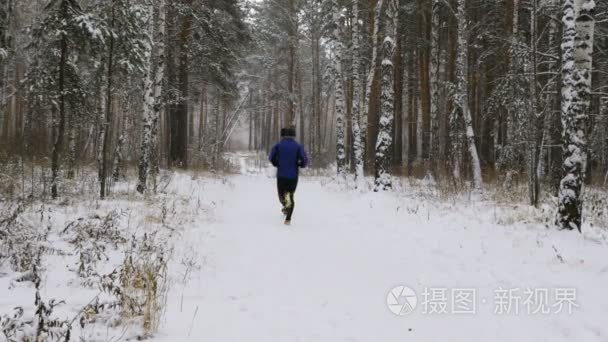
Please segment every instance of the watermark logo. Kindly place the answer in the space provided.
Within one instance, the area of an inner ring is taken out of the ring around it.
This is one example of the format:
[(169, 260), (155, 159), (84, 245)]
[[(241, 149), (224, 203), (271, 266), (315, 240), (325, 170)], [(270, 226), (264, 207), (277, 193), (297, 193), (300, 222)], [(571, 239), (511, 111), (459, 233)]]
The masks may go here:
[[(480, 296), (480, 303), (489, 306), (493, 304), (494, 308), (493, 312), (497, 315), (517, 315), (522, 314), (533, 315), (540, 314), (544, 315), (553, 314), (572, 314), (580, 305), (577, 300), (577, 293), (576, 288), (504, 288), (493, 289), (493, 296)], [(425, 287), (420, 293), (421, 314), (426, 315), (466, 314), (475, 315), (478, 311), (478, 290), (473, 288)], [(386, 299), (388, 308), (396, 315), (402, 316), (412, 313), (416, 308), (419, 299), (413, 289), (405, 286), (397, 286), (389, 292)], [(487, 299), (493, 297), (493, 301)]]
[(387, 295), (387, 305), (390, 311), (396, 315), (401, 316), (407, 315), (414, 311), (417, 305), (418, 300), (415, 292), (411, 288), (404, 286), (397, 286), (392, 289)]

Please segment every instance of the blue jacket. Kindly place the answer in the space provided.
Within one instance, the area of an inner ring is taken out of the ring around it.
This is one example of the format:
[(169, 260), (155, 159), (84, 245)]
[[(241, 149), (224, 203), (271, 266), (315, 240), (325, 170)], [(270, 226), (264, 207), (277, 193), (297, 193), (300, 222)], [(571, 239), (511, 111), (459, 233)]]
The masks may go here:
[(269, 159), (273, 166), (277, 167), (277, 178), (297, 179), (299, 168), (305, 168), (308, 164), (308, 158), (302, 145), (301, 145), (292, 138), (287, 137), (282, 139), (279, 143), (274, 146), (270, 152)]

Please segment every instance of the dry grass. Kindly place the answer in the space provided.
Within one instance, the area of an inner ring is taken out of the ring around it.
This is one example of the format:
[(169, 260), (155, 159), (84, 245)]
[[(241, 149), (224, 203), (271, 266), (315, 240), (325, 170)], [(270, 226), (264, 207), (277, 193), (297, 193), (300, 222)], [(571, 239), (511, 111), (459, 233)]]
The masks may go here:
[(145, 336), (148, 337), (157, 331), (165, 306), (169, 284), (168, 280), (166, 255), (168, 251), (164, 250), (162, 242), (156, 240), (155, 236), (146, 234), (141, 241), (133, 241), (131, 251), (127, 253), (122, 265), (120, 275), (120, 282), (121, 290), (120, 297), (121, 317), (128, 319), (141, 318)]

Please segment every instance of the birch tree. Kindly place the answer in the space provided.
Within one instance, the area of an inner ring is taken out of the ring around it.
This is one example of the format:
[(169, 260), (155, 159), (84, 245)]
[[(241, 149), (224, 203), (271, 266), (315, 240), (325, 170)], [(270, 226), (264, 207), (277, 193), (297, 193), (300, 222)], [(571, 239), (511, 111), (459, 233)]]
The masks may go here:
[(392, 144), (392, 133), (394, 117), (394, 74), (393, 55), (395, 48), (395, 42), (397, 23), (397, 14), (398, 8), (395, 0), (390, 0), (387, 2), (384, 38), (382, 46), (381, 79), (381, 110), (379, 122), (375, 156), (375, 187), (374, 191), (382, 191), (392, 189), (392, 183), (390, 170), (391, 164), (391, 155), (390, 151)]
[(332, 43), (334, 47), (332, 66), (332, 79), (334, 86), (336, 125), (336, 151), (337, 173), (339, 177), (346, 177), (346, 157), (345, 134), (345, 122), (346, 106), (345, 95), (342, 71), (343, 46), (340, 36), (340, 11), (336, 0), (330, 0), (330, 5), (332, 17)]
[(566, 0), (564, 4), (562, 21), (563, 25), (562, 50), (562, 103), (561, 116), (563, 128), (562, 132), (564, 161), (563, 166), (564, 175), (560, 183), (558, 203), (557, 225), (561, 228), (570, 230), (577, 229), (581, 232), (583, 199), (582, 197), (583, 185), (587, 164), (587, 147), (585, 131), (589, 113), (591, 100), (591, 78), (595, 23), (593, 15), (595, 4), (594, 0)]
[(361, 36), (359, 18), (359, 7), (358, 0), (353, 0), (353, 32), (352, 45), (352, 70), (353, 93), (352, 106), (352, 129), (355, 171), (355, 183), (357, 188), (362, 189), (364, 182), (364, 148), (361, 136), (361, 105), (363, 85), (361, 81), (360, 71), (362, 51), (360, 43)]
[(162, 104), (161, 99), (165, 65), (164, 51), (165, 47), (165, 0), (158, 0), (158, 14), (154, 15), (154, 11), (152, 6), (149, 8), (151, 13), (150, 18), (149, 32), (153, 37), (152, 44), (148, 51), (148, 55), (143, 104), (142, 127), (142, 134), (138, 169), (139, 173), (137, 191), (143, 194), (147, 187), (147, 181), (150, 171), (152, 154), (156, 146), (156, 136), (159, 128), (157, 128)]
[(472, 171), (473, 179), (473, 188), (480, 191), (482, 187), (482, 180), (481, 167), (476, 145), (472, 119), (468, 101), (469, 101), (468, 64), (469, 33), (468, 22), (466, 16), (466, 0), (458, 0), (457, 15), (458, 45), (457, 60), (456, 64), (457, 72), (456, 103), (464, 123), (465, 134)]

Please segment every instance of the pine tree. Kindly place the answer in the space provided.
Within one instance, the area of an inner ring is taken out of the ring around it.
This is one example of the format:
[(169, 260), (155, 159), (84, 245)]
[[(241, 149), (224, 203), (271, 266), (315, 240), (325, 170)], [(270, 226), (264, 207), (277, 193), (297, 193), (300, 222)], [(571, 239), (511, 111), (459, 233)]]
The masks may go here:
[(104, 55), (105, 89), (105, 110), (100, 129), (100, 139), (98, 143), (101, 147), (101, 151), (99, 171), (100, 197), (105, 198), (108, 188), (107, 183), (108, 179), (110, 146), (111, 142), (111, 125), (113, 118), (113, 100), (116, 91), (115, 76), (142, 71), (147, 43), (145, 34), (141, 29), (144, 25), (142, 19), (146, 17), (146, 12), (143, 6), (134, 5), (130, 0), (108, 0), (101, 4), (101, 16), (105, 23), (104, 38), (102, 48)]
[(440, 16), (441, 0), (433, 0), (432, 6), (431, 21), (430, 64), (430, 91), (431, 97), (430, 106), (431, 133), (430, 138), (430, 150), (429, 158), (431, 162), (431, 173), (436, 180), (439, 176), (438, 170), (439, 148), (439, 109), (440, 99), (439, 84), (440, 52)]
[(51, 196), (56, 199), (59, 194), (58, 185), (68, 117), (68, 107), (77, 108), (86, 100), (86, 92), (81, 80), (79, 70), (74, 58), (78, 53), (81, 57), (86, 56), (86, 48), (89, 43), (99, 40), (101, 35), (101, 25), (94, 20), (90, 13), (85, 13), (77, 0), (52, 0), (44, 8), (44, 16), (39, 24), (34, 29), (32, 34), (33, 38), (29, 47), (36, 59), (29, 71), (25, 81), (29, 93), (42, 97), (47, 105), (42, 107), (50, 108), (53, 113), (58, 113), (56, 122), (57, 134), (54, 138), (51, 161)]
[(374, 25), (373, 25), (371, 41), (372, 54), (365, 84), (365, 91), (361, 121), (361, 136), (362, 144), (365, 145), (369, 138), (367, 135), (367, 128), (370, 115), (370, 106), (372, 95), (372, 89), (374, 80), (376, 77), (376, 73), (378, 57), (378, 42), (382, 17), (382, 13), (384, 6), (384, 0), (377, 0), (374, 12)]

